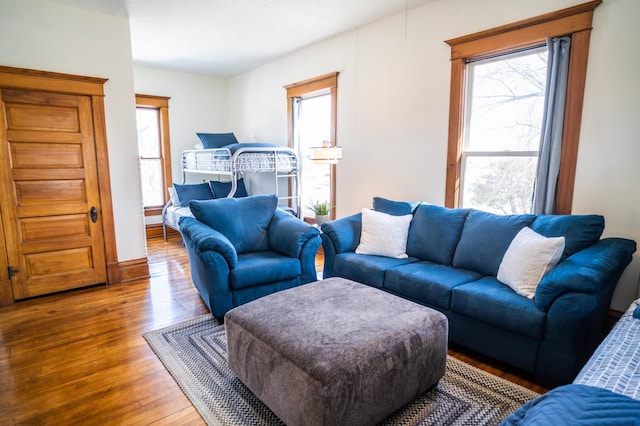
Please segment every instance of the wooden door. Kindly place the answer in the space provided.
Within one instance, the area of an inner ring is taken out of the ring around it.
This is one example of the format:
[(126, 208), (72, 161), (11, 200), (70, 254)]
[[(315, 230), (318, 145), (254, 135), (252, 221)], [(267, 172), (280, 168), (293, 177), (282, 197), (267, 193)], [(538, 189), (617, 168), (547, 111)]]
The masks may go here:
[(0, 89), (2, 123), (0, 137), (3, 194), (0, 195), (0, 208), (4, 226), (7, 257), (12, 274), (11, 280), (14, 298), (21, 299), (106, 282), (106, 262), (97, 169), (91, 98), (87, 96), (51, 93), (28, 90)]

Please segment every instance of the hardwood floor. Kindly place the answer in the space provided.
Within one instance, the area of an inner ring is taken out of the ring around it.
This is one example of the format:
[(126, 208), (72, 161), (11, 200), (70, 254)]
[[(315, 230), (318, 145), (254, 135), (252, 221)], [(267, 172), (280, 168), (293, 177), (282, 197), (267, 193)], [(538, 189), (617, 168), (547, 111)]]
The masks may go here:
[[(209, 313), (192, 285), (186, 253), (177, 237), (166, 242), (156, 237), (147, 242), (150, 278), (109, 287), (101, 286), (23, 301), (0, 309), (0, 425), (27, 424), (48, 425), (85, 424), (89, 425), (118, 424), (189, 424), (200, 425), (204, 422), (142, 337), (142, 333)], [(456, 349), (450, 352), (453, 356), (538, 392), (546, 390), (516, 373)]]

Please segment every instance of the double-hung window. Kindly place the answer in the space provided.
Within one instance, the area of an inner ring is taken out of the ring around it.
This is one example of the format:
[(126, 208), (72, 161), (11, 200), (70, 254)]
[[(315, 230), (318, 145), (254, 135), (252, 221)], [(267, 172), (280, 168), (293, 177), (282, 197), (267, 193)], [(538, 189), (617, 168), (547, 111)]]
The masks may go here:
[(530, 211), (540, 139), (539, 135), (542, 115), (540, 108), (544, 87), (537, 87), (545, 81), (546, 68), (544, 50), (535, 48), (546, 45), (549, 38), (570, 37), (571, 45), (568, 72), (558, 176), (555, 185), (555, 214), (571, 214), (572, 203), (589, 44), (593, 12), (602, 0), (595, 0), (590, 2), (496, 28), (446, 41), (451, 47), (451, 81), (445, 205), (449, 207), (474, 207), (500, 213), (521, 213)]
[(547, 64), (547, 51), (545, 46), (472, 61), (467, 64), (468, 75), (465, 98), (463, 144), (461, 152), (460, 207), (470, 207), (502, 214), (521, 214), (530, 212), (535, 178), (543, 113)]

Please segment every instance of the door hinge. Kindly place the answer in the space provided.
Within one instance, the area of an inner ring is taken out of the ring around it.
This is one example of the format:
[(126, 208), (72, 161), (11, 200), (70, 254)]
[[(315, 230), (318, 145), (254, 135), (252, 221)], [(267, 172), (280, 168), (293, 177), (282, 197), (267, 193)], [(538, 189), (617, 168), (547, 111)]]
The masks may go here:
[(11, 266), (8, 266), (8, 271), (9, 279), (14, 278), (12, 277), (19, 273), (19, 270)]

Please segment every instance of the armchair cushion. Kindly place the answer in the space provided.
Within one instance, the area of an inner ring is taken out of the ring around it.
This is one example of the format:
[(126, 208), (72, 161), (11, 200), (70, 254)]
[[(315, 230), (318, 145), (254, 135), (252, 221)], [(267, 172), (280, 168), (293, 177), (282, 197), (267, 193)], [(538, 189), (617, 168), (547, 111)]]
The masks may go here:
[(277, 195), (260, 195), (241, 198), (224, 198), (202, 201), (191, 201), (189, 205), (196, 218), (227, 237), (239, 255), (245, 253), (269, 250), (268, 233), (268, 228), (277, 206)]
[(240, 289), (259, 286), (270, 283), (292, 279), (301, 275), (301, 268), (300, 261), (296, 258), (281, 255), (271, 251), (248, 253), (239, 256), (237, 266), (230, 273), (231, 289)]
[(179, 223), (181, 232), (191, 241), (200, 254), (209, 250), (218, 252), (224, 257), (230, 269), (234, 268), (238, 260), (237, 252), (229, 240), (223, 235), (217, 231), (212, 229), (205, 224), (200, 222), (194, 218), (185, 216), (181, 218)]
[(319, 235), (320, 231), (316, 228), (312, 226), (284, 211), (276, 209), (270, 224), (268, 232), (268, 240), (270, 249), (280, 254), (294, 258), (298, 258), (305, 243), (310, 239)]

